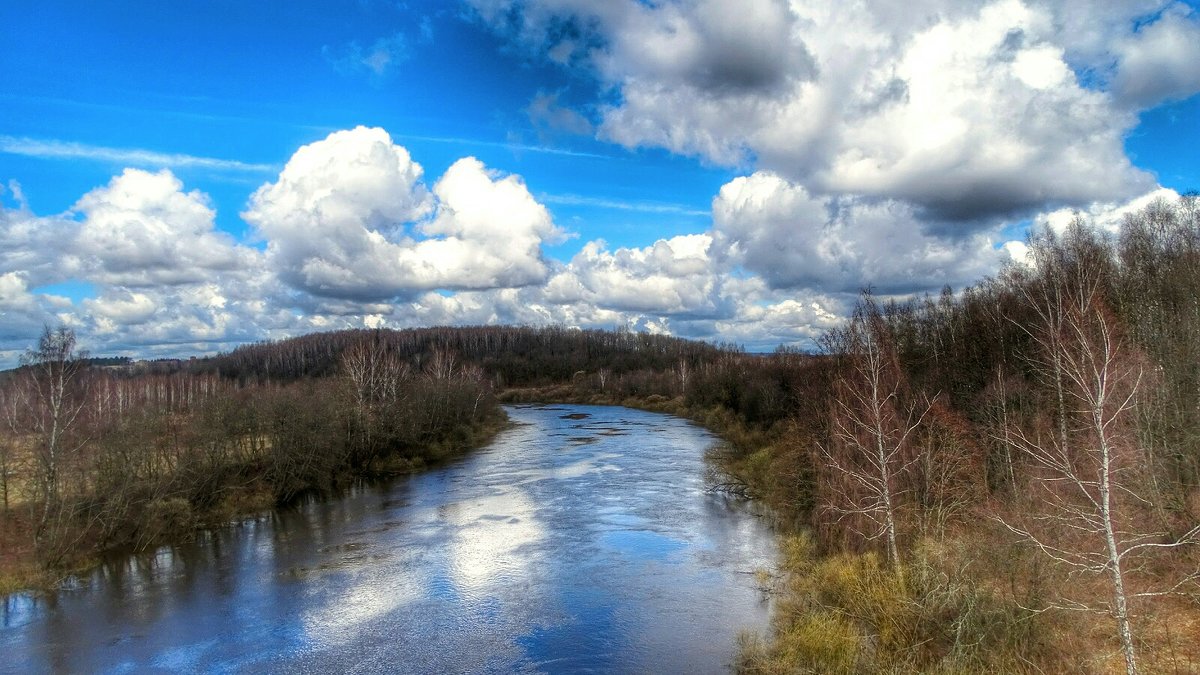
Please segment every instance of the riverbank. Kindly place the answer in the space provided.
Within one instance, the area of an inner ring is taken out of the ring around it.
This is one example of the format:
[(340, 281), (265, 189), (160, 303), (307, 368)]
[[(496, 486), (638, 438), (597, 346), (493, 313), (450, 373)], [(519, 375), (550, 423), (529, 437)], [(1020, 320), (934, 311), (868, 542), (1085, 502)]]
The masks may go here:
[[(356, 482), (386, 480), (443, 466), (488, 443), (509, 424), (501, 408), (492, 401), (480, 407), (476, 401), (466, 416), (442, 416), (443, 427), (406, 435), (402, 442), (397, 439), (402, 430), (390, 429), (391, 441), (378, 428), (370, 453), (356, 452), (350, 446), (336, 452), (327, 427), (324, 440), (296, 437), (306, 431), (321, 433), (304, 422), (312, 422), (313, 414), (275, 424), (263, 424), (260, 434), (251, 439), (223, 436), (221, 442), (254, 450), (223, 463), (209, 463), (203, 478), (185, 468), (140, 487), (126, 480), (121, 495), (92, 495), (75, 499), (73, 508), (84, 515), (69, 520), (63, 515), (53, 536), (75, 539), (57, 545), (53, 560), (46, 560), (33, 535), (39, 510), (29, 501), (13, 503), (0, 519), (0, 596), (22, 591), (51, 592), (68, 579), (84, 574), (106, 557), (125, 552), (132, 554), (189, 541), (201, 532), (229, 526), (312, 495), (334, 497)], [(101, 500), (124, 497), (119, 523), (114, 515), (98, 526), (96, 513), (111, 514), (116, 510)], [(143, 435), (131, 435), (126, 441), (132, 446), (147, 442)], [(105, 447), (122, 444), (121, 437), (104, 438)], [(205, 415), (197, 415), (197, 424), (203, 424)], [(297, 411), (291, 405), (281, 410)], [(177, 419), (173, 431), (180, 432)]]
[[(51, 592), (66, 579), (85, 573), (106, 556), (122, 551), (134, 553), (186, 541), (203, 531), (224, 527), (291, 503), (314, 493), (333, 497), (357, 479), (384, 480), (436, 468), (490, 442), (508, 423), (502, 412), (494, 412), (476, 424), (456, 431), (454, 438), (433, 443), (420, 452), (395, 452), (371, 458), (365, 465), (340, 467), (332, 473), (315, 475), (289, 486), (284, 494), (266, 478), (264, 466), (258, 461), (217, 469), (218, 473), (252, 478), (218, 488), (222, 497), (200, 508), (179, 501), (157, 500), (155, 531), (136, 542), (122, 540), (110, 545), (98, 545), (81, 554), (69, 554), (52, 567), (41, 563), (31, 535), (33, 509), (16, 503), (0, 521), (0, 533), (5, 544), (0, 553), (0, 596), (21, 591)], [(568, 385), (531, 388), (512, 388), (495, 395), (498, 403), (535, 403), (542, 402), (618, 406), (677, 416), (696, 422), (730, 444), (729, 448), (716, 448), (710, 455), (728, 476), (742, 476), (755, 465), (754, 457), (765, 457), (769, 434), (751, 428), (722, 408), (697, 409), (687, 406), (682, 397), (668, 398), (664, 396), (622, 397), (596, 392), (581, 393)], [(752, 483), (756, 492), (765, 483), (764, 476), (750, 479), (740, 478), (728, 484), (745, 497)], [(267, 449), (269, 440), (251, 444)]]
[[(382, 480), (436, 468), (490, 442), (509, 423), (498, 408), (477, 424), (455, 430), (451, 437), (429, 444), (421, 451), (410, 449), (371, 457), (365, 464), (340, 466), (330, 472), (316, 473), (289, 481), (283, 491), (269, 479), (265, 459), (275, 441), (269, 439), (247, 442), (263, 455), (244, 462), (212, 468), (214, 473), (238, 478), (210, 489), (220, 493), (219, 499), (194, 502), (178, 497), (152, 500), (146, 530), (131, 538), (128, 534), (113, 543), (84, 545), (81, 552), (69, 551), (53, 565), (42, 564), (32, 538), (34, 508), (17, 502), (0, 521), (0, 532), (5, 543), (0, 553), (0, 596), (21, 591), (51, 592), (65, 580), (87, 572), (106, 556), (122, 551), (133, 553), (187, 541), (202, 531), (223, 527), (291, 503), (309, 494), (336, 495), (357, 479)], [(512, 388), (495, 395), (498, 403), (530, 403), (543, 402), (619, 406), (678, 416), (694, 421), (737, 448), (737, 453), (718, 448), (711, 455), (728, 475), (739, 476), (755, 463), (744, 458), (765, 446), (767, 435), (739, 421), (736, 416), (720, 408), (698, 409), (687, 406), (682, 397), (669, 398), (659, 395), (624, 397), (594, 392), (581, 393), (568, 385), (529, 388)], [(737, 488), (747, 488), (751, 483), (739, 477)], [(295, 421), (300, 429), (311, 415)]]
[[(720, 489), (766, 504), (775, 522), (781, 556), (778, 569), (764, 584), (776, 599), (770, 636), (744, 635), (732, 665), (736, 673), (748, 674), (892, 672), (896, 673), (947, 672), (960, 673), (1123, 672), (1119, 653), (1107, 649), (1105, 617), (1046, 613), (1044, 596), (1057, 577), (1037, 561), (1036, 553), (1005, 535), (999, 522), (988, 519), (929, 530), (910, 543), (902, 566), (892, 566), (874, 551), (859, 549), (821, 550), (812, 535), (807, 516), (814, 504), (801, 487), (812, 480), (804, 463), (803, 436), (787, 423), (764, 429), (748, 424), (728, 408), (689, 406), (684, 397), (623, 397), (564, 385), (506, 390), (498, 397), (505, 402), (615, 405), (675, 415), (693, 421), (727, 442), (709, 456), (718, 469), (709, 479)], [(1194, 609), (1183, 599), (1164, 601), (1154, 612), (1141, 617), (1147, 650), (1145, 665), (1153, 670), (1174, 671), (1180, 663), (1199, 663), (1200, 626)]]

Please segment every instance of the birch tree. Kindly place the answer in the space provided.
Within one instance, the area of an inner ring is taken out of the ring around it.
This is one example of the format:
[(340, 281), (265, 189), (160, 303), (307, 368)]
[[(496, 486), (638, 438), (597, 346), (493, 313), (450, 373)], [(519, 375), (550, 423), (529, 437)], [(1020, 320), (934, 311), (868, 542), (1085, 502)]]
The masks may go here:
[(407, 395), (403, 388), (412, 373), (408, 364), (404, 362), (380, 340), (378, 333), (369, 339), (365, 339), (344, 350), (341, 361), (341, 369), (350, 386), (354, 401), (354, 411), (357, 433), (356, 441), (360, 452), (370, 456), (377, 452), (380, 439), (381, 416), (386, 416), (386, 411), (393, 407)]
[(843, 359), (844, 369), (836, 380), (829, 439), (818, 447), (829, 479), (825, 480), (826, 507), (868, 540), (882, 539), (890, 562), (897, 569), (900, 565), (897, 526), (900, 501), (908, 491), (903, 484), (903, 477), (915, 459), (909, 442), (930, 405), (919, 406), (907, 400), (903, 377), (885, 323), (873, 298), (865, 294), (848, 326), (828, 334), (826, 348)]
[(1137, 445), (1135, 409), (1145, 370), (1130, 346), (1126, 345), (1100, 299), (1099, 284), (1087, 283), (1056, 293), (1059, 304), (1038, 315), (1044, 320), (1040, 329), (1030, 333), (1039, 352), (1033, 363), (1058, 400), (1054, 433), (1038, 433), (1019, 428), (1006, 430), (1003, 440), (1027, 458), (1030, 469), (1035, 512), (1019, 523), (1013, 518), (1002, 521), (1007, 528), (1033, 544), (1037, 550), (1066, 568), (1071, 575), (1087, 575), (1107, 579), (1109, 600), (1092, 604), (1062, 598), (1053, 606), (1065, 609), (1106, 612), (1114, 618), (1128, 675), (1138, 672), (1133, 605), (1134, 600), (1180, 591), (1197, 579), (1196, 569), (1159, 588), (1133, 588), (1132, 578), (1157, 555), (1196, 543), (1200, 527), (1194, 525), (1179, 536), (1144, 525), (1152, 520), (1138, 517), (1153, 508), (1153, 491), (1147, 488), (1145, 459)]
[(42, 543), (53, 514), (60, 504), (63, 473), (67, 463), (83, 443), (76, 433), (86, 401), (83, 373), (86, 365), (86, 355), (76, 350), (76, 339), (74, 331), (63, 326), (53, 330), (46, 326), (36, 348), (27, 352), (21, 359), (25, 367), (24, 380), (30, 423), (38, 441), (36, 453), (42, 502), (42, 513), (36, 531), (38, 543)]
[(393, 401), (402, 396), (401, 385), (410, 377), (410, 367), (375, 338), (362, 341), (348, 348), (342, 355), (342, 370), (352, 387), (356, 408), (361, 412), (365, 412), (370, 406), (382, 402)]

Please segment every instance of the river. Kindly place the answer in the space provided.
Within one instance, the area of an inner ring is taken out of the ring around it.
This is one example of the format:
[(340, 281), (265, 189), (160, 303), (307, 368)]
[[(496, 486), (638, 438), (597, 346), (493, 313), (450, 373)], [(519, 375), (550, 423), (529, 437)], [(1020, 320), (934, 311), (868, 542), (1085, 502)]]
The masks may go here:
[(747, 506), (705, 491), (703, 454), (717, 440), (709, 433), (679, 418), (616, 407), (582, 406), (514, 406), (506, 409), (514, 425), (485, 447), (452, 464), (382, 485), (364, 485), (334, 499), (316, 499), (201, 535), (195, 542), (110, 561), (68, 589), (50, 596), (10, 595), (0, 608), (0, 670), (16, 672), (401, 672), (405, 673), (538, 672), (704, 673), (726, 671), (740, 630), (766, 631), (770, 602), (758, 588), (753, 571), (773, 567), (777, 553), (772, 532)]

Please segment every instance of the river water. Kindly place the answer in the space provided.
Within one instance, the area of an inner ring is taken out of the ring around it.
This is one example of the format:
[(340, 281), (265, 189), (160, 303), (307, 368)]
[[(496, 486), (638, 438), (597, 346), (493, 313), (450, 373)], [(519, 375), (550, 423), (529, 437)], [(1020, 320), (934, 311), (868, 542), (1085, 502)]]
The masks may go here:
[(492, 444), (451, 465), (383, 485), (364, 486), (335, 499), (311, 501), (201, 536), (196, 542), (109, 563), (53, 597), (9, 596), (0, 608), (0, 670), (16, 672), (400, 672), (404, 673), (507, 672), (701, 673), (726, 671), (740, 630), (766, 631), (769, 608), (752, 572), (774, 566), (776, 550), (771, 530), (745, 506), (705, 492), (703, 453), (716, 441), (709, 433), (681, 419), (622, 408), (587, 406), (517, 406), (506, 409), (515, 425), (498, 436)]

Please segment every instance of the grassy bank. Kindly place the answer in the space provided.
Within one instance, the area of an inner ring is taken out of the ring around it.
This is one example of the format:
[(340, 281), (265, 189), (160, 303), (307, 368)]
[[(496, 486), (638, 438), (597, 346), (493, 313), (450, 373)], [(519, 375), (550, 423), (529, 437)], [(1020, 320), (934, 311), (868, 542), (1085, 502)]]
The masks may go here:
[(1039, 621), (1035, 613), (978, 583), (965, 563), (982, 561), (966, 551), (927, 543), (914, 549), (911, 561), (902, 568), (892, 568), (877, 553), (820, 555), (808, 534), (795, 534), (784, 537), (783, 576), (777, 581), (779, 600), (774, 618), (774, 634), (768, 638), (744, 635), (735, 670), (744, 673), (942, 673), (1081, 672), (1081, 663), (1072, 663), (1054, 650), (1054, 645), (1073, 630), (1074, 625)]

